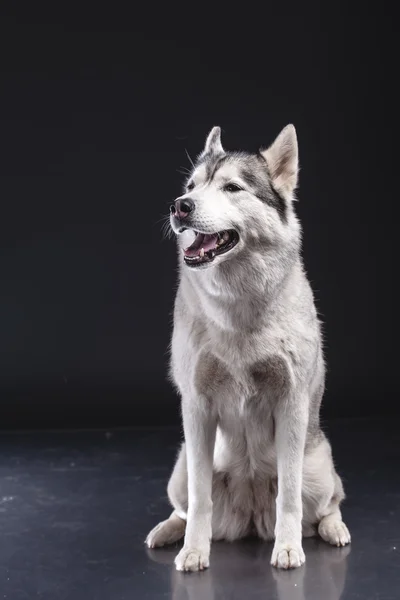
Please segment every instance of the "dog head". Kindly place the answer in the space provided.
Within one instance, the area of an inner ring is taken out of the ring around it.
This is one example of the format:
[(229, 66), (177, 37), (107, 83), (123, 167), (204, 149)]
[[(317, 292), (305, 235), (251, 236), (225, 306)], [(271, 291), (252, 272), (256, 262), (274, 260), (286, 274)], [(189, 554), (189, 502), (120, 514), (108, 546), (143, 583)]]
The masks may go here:
[(186, 183), (184, 194), (178, 198), (171, 207), (170, 223), (174, 232), (179, 235), (179, 244), (182, 249), (183, 262), (191, 269), (209, 268), (231, 259), (244, 251), (263, 251), (289, 242), (293, 235), (298, 235), (297, 223), (292, 206), (298, 175), (298, 149), (295, 128), (288, 124), (269, 148), (254, 154), (239, 152), (226, 152), (221, 143), (221, 129), (215, 126), (210, 132), (204, 147)]

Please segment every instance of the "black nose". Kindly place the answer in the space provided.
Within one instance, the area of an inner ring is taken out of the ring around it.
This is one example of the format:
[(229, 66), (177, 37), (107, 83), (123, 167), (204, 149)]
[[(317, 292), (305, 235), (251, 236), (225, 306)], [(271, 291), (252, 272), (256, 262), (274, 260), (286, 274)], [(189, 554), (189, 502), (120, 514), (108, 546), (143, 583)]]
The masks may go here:
[(188, 214), (194, 210), (194, 203), (190, 198), (180, 199), (176, 200), (175, 205), (171, 205), (171, 213), (177, 216), (182, 219), (187, 217)]

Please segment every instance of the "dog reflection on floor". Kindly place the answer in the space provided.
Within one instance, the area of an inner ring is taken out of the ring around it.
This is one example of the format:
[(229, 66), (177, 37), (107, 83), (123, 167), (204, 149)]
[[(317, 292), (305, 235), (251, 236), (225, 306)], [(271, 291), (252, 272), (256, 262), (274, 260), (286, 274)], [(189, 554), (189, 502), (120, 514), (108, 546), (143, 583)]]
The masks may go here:
[(148, 555), (154, 562), (171, 565), (171, 600), (230, 600), (235, 597), (250, 600), (263, 597), (280, 600), (307, 600), (312, 597), (327, 600), (340, 600), (345, 586), (347, 566), (347, 557), (350, 551), (350, 546), (333, 549), (317, 539), (309, 539), (304, 541), (308, 559), (303, 569), (284, 571), (274, 569), (269, 566), (267, 559), (270, 553), (270, 545), (254, 540), (247, 540), (228, 544), (224, 542), (214, 543), (212, 551), (213, 568), (201, 573), (194, 573), (188, 576), (176, 571), (174, 567), (174, 560), (177, 548), (169, 547), (153, 550), (147, 549)]

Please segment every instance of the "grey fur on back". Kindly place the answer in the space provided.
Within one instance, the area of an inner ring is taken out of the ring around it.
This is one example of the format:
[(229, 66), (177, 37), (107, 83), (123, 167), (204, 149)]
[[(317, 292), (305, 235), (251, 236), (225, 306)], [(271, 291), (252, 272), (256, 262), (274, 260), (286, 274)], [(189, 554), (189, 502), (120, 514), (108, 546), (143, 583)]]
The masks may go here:
[[(341, 482), (333, 466), (330, 447), (319, 425), (319, 411), (324, 388), (325, 371), (320, 326), (311, 289), (304, 271), (301, 255), (301, 228), (294, 210), (294, 191), (297, 184), (298, 158), (296, 134), (293, 126), (287, 126), (269, 149), (255, 154), (225, 152), (222, 147), (219, 128), (212, 129), (187, 185), (183, 198), (189, 198), (195, 207), (187, 228), (207, 234), (235, 229), (240, 240), (233, 249), (195, 270), (185, 264), (182, 251), (190, 234), (187, 230), (178, 237), (179, 285), (175, 304), (171, 359), (171, 377), (181, 396), (185, 439), (168, 487), (169, 496), (174, 509), (170, 518), (155, 528), (146, 539), (149, 546), (163, 545), (182, 536), (186, 529), (185, 544), (175, 561), (179, 570), (196, 570), (208, 566), (210, 538), (234, 540), (254, 532), (264, 539), (276, 539), (271, 564), (284, 568), (300, 566), (305, 560), (300, 536), (318, 533), (330, 543), (343, 545), (351, 540), (338, 506), (344, 496)], [(177, 233), (181, 230), (172, 218), (170, 222)], [(230, 181), (239, 188), (228, 193)]]

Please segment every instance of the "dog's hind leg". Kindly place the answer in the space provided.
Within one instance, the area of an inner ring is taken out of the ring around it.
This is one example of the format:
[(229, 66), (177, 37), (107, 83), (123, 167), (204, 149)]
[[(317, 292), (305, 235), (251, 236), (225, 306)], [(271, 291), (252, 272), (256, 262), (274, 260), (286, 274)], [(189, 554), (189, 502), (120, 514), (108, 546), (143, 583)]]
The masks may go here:
[(305, 457), (303, 479), (303, 507), (304, 511), (303, 530), (306, 534), (311, 533), (313, 528), (318, 528), (318, 533), (324, 541), (337, 546), (344, 546), (350, 542), (350, 535), (347, 527), (342, 520), (340, 505), (345, 496), (341, 480), (335, 470), (329, 443), (324, 436), (319, 445), (315, 448)]
[(186, 521), (180, 518), (174, 511), (167, 520), (160, 522), (148, 535), (146, 539), (146, 543), (149, 548), (161, 547), (165, 545), (172, 544), (178, 541), (184, 537), (186, 525)]
[(331, 544), (339, 547), (344, 546), (350, 543), (351, 539), (349, 531), (342, 519), (340, 509), (337, 507), (332, 513), (322, 518), (319, 524), (318, 529), (319, 534), (323, 540)]
[(340, 508), (339, 509), (340, 503), (344, 498), (343, 486), (340, 477), (334, 471), (335, 491), (331, 501), (325, 512), (327, 513), (321, 518), (318, 527), (318, 533), (324, 541), (336, 546), (344, 546), (350, 543), (351, 537), (348, 529), (342, 519)]
[(167, 487), (169, 499), (172, 505), (175, 509), (167, 520), (160, 522), (148, 535), (146, 539), (146, 543), (149, 548), (153, 548), (175, 543), (184, 537), (186, 526), (186, 517), (188, 502), (186, 457), (185, 444), (183, 444), (180, 451)]

